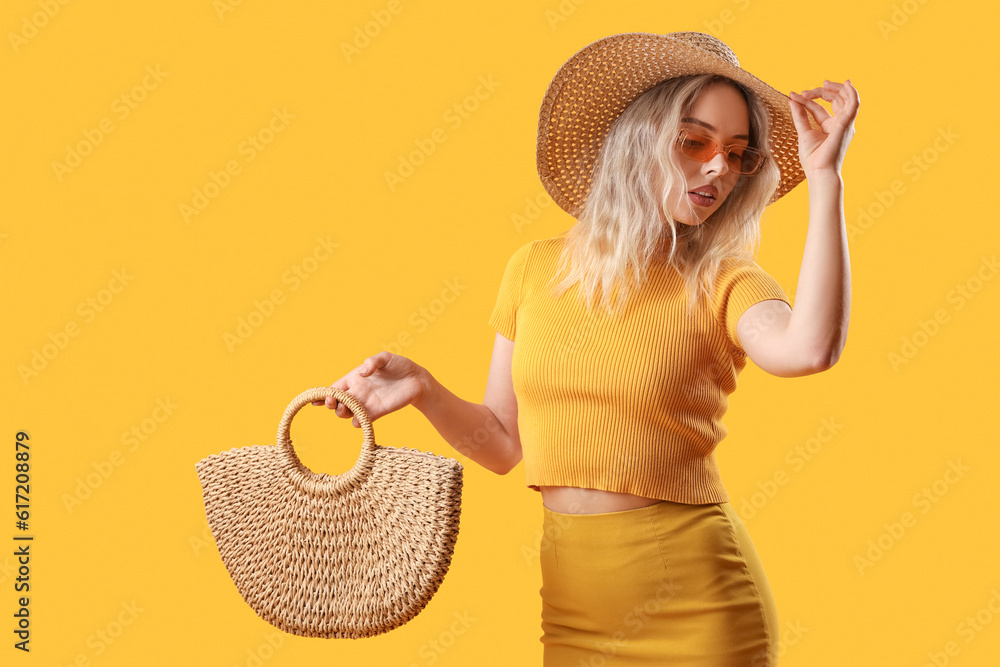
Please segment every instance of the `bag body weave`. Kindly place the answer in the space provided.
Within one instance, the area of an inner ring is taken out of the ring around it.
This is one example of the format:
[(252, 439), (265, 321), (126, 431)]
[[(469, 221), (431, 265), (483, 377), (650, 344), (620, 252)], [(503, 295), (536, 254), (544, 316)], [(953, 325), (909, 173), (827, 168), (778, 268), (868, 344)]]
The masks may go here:
[[(450, 565), (459, 529), (463, 468), (457, 460), (412, 449), (377, 446), (372, 426), (364, 406), (347, 392), (331, 387), (316, 387), (302, 392), (287, 407), (279, 424), (276, 445), (239, 447), (206, 457), (196, 464), (208, 522), (225, 567), (246, 603), (264, 620), (287, 633), (320, 638), (360, 638), (374, 636), (399, 627), (418, 615), (437, 591)], [(332, 396), (346, 405), (357, 418), (365, 435), (362, 450), (355, 465), (341, 476), (313, 472), (301, 463), (293, 448), (290, 433), (291, 421), (302, 406)]]

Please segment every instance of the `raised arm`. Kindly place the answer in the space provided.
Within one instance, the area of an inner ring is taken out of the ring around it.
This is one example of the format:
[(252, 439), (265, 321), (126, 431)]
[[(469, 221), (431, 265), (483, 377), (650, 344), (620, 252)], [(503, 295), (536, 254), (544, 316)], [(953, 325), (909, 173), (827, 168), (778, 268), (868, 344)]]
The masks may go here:
[[(838, 361), (846, 342), (849, 322), (851, 285), (849, 253), (843, 202), (844, 186), (841, 171), (845, 152), (854, 134), (854, 123), (860, 102), (858, 93), (849, 80), (844, 83), (826, 81), (822, 87), (791, 94), (790, 105), (799, 138), (799, 151), (809, 190), (809, 217), (807, 234), (793, 308), (776, 301), (763, 301), (747, 309), (738, 323), (737, 331), (748, 357), (763, 370), (784, 377), (810, 374), (828, 369)], [(831, 102), (833, 115), (814, 101), (818, 97)], [(807, 110), (816, 120), (821, 128), (812, 130), (807, 119)], [(755, 332), (744, 340), (741, 332)]]

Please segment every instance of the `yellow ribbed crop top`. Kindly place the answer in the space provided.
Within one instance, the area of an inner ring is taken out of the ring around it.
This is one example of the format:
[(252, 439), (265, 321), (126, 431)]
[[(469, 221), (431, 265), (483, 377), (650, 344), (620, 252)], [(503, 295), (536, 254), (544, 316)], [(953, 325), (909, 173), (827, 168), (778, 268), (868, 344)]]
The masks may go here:
[(713, 450), (728, 432), (721, 421), (747, 358), (735, 331), (740, 316), (755, 303), (771, 298), (789, 302), (781, 286), (754, 261), (724, 261), (710, 307), (703, 298), (691, 317), (687, 317), (684, 278), (664, 261), (651, 264), (646, 283), (630, 292), (628, 306), (616, 317), (597, 304), (591, 312), (577, 297), (578, 283), (557, 298), (552, 296), (547, 282), (555, 275), (565, 234), (524, 244), (509, 258), (489, 323), (498, 333), (513, 341), (512, 378), (518, 406), (518, 426), (528, 487), (538, 491), (538, 485), (579, 486), (692, 504), (727, 502), (729, 497), (721, 479)]

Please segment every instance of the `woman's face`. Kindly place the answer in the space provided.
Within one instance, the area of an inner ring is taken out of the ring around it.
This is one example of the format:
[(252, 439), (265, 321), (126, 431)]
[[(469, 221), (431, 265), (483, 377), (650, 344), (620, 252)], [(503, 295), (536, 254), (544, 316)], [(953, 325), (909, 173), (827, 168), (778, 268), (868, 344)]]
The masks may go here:
[[(690, 226), (696, 226), (702, 223), (720, 207), (734, 188), (740, 175), (735, 171), (730, 170), (724, 154), (718, 152), (708, 163), (702, 163), (683, 155), (673, 143), (674, 159), (688, 183), (675, 183), (668, 200), (675, 221)], [(689, 114), (682, 118), (680, 128), (691, 130), (710, 137), (722, 145), (746, 147), (749, 143), (749, 112), (742, 94), (732, 86), (724, 83), (714, 83), (697, 97)], [(697, 191), (706, 191), (715, 196), (708, 199), (692, 194)]]

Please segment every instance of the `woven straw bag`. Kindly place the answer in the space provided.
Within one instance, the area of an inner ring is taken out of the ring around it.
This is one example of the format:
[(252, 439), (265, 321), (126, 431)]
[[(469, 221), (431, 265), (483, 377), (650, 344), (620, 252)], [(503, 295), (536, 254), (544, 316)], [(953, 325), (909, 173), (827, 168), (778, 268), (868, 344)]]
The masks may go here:
[[(246, 603), (264, 620), (287, 633), (320, 638), (364, 638), (393, 630), (415, 617), (435, 594), (449, 567), (459, 529), (463, 467), (457, 460), (412, 449), (376, 446), (372, 425), (364, 406), (348, 393), (330, 386), (306, 390), (289, 403), (279, 424), (276, 445), (239, 447), (203, 458), (196, 466), (209, 525), (225, 566)], [(340, 476), (314, 473), (302, 464), (293, 449), (289, 431), (292, 419), (302, 406), (333, 395), (355, 414), (364, 432), (362, 451), (354, 466)]]

